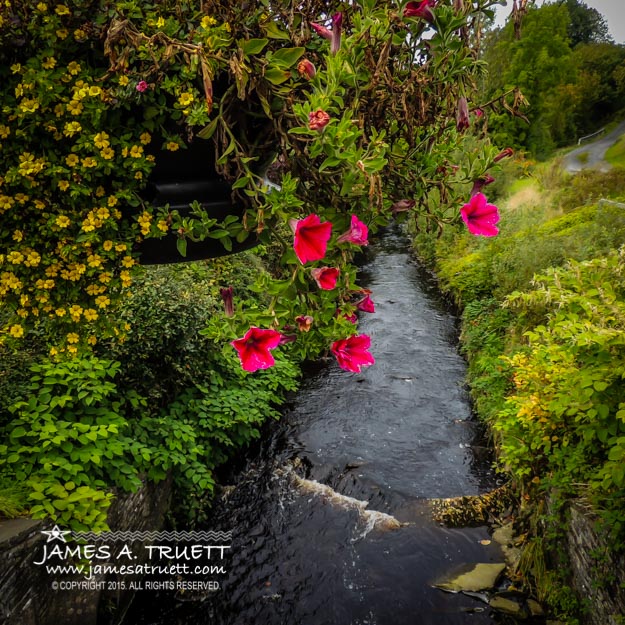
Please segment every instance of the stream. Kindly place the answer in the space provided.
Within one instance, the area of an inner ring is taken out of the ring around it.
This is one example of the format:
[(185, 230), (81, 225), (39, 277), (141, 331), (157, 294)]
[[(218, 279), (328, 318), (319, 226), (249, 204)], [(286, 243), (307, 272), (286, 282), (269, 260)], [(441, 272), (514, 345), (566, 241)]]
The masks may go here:
[(465, 364), (457, 350), (456, 320), (442, 301), (432, 278), (412, 258), (408, 241), (396, 228), (389, 228), (367, 251), (358, 282), (371, 290), (376, 313), (361, 313), (359, 332), (371, 335), (376, 364), (359, 374), (343, 372), (332, 360), (308, 368), (302, 386), (280, 422), (272, 425), (253, 457), (247, 459), (217, 502), (208, 528), (232, 532), (232, 544), (219, 590), (182, 602), (179, 595), (139, 593), (124, 625), (483, 625), (499, 622), (486, 605), (467, 595), (446, 593), (432, 587), (432, 581), (460, 564), (503, 561), (497, 544), (490, 542), (487, 527), (445, 528), (433, 521), (427, 499), (477, 494), (496, 486), (464, 386)]

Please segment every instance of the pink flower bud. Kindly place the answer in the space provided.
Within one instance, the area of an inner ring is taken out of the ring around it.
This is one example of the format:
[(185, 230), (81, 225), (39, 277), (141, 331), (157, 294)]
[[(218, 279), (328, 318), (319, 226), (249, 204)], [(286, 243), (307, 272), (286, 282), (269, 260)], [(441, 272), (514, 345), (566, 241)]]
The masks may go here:
[(321, 109), (317, 109), (317, 110), (309, 114), (309, 123), (308, 125), (311, 130), (321, 130), (329, 123), (330, 119), (330, 115)]
[(148, 88), (148, 84), (146, 81), (142, 80), (138, 82), (136, 86), (136, 90), (142, 93), (146, 91)]
[(464, 97), (460, 97), (458, 101), (457, 111), (456, 118), (456, 126), (458, 131), (461, 132), (469, 127), (470, 123), (467, 99)]
[(513, 149), (508, 147), (509, 148), (506, 148), (497, 155), (494, 157), (493, 162), (497, 162), (507, 157), (511, 157), (514, 153)]
[(299, 62), (297, 69), (298, 73), (303, 77), (309, 80), (313, 78), (316, 74), (316, 69), (313, 63), (307, 59), (304, 59)]

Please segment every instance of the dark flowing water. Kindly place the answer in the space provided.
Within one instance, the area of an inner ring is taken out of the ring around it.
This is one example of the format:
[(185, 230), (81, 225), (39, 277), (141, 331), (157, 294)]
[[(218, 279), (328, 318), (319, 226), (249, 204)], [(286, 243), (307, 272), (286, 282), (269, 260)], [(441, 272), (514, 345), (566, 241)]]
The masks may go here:
[(181, 602), (172, 594), (153, 598), (146, 592), (140, 593), (125, 625), (450, 625), (495, 623), (489, 609), (470, 597), (445, 593), (430, 586), (435, 579), (461, 563), (502, 561), (497, 546), (480, 544), (489, 535), (485, 527), (454, 529), (441, 527), (432, 520), (427, 498), (476, 494), (494, 485), (483, 455), (463, 383), (465, 364), (456, 349), (455, 319), (445, 309), (431, 280), (411, 258), (407, 240), (391, 229), (368, 252), (368, 261), (363, 268), (360, 282), (372, 290), (376, 313), (361, 313), (360, 332), (371, 335), (376, 364), (359, 374), (346, 373), (331, 362), (310, 372), (282, 422), (272, 430), (261, 450), (233, 480), (235, 485), (217, 504), (209, 528), (233, 532), (232, 548), (220, 589), (193, 602)]

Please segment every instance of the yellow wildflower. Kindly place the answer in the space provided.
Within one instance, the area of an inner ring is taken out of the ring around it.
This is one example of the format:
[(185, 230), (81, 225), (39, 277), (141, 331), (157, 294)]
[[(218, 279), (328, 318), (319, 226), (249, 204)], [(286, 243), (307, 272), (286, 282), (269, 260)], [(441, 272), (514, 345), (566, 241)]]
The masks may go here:
[(159, 17), (156, 22), (156, 27), (160, 29), (161, 28), (165, 25), (165, 21), (163, 17)]
[(96, 309), (89, 308), (84, 310), (83, 314), (84, 318), (88, 321), (95, 321), (98, 317), (98, 313), (94, 310)]
[(121, 264), (125, 267), (129, 268), (133, 267), (136, 263), (136, 261), (130, 256), (126, 255), (122, 260)]
[(166, 149), (170, 151), (177, 151), (179, 148), (180, 147), (178, 143), (174, 141), (171, 141), (166, 144)]
[(193, 103), (194, 99), (194, 95), (190, 92), (184, 92), (179, 96), (178, 101), (181, 106), (186, 107)]
[(102, 93), (102, 89), (98, 86), (90, 86), (88, 92), (90, 97), (95, 97), (101, 94)]
[(117, 205), (118, 201), (118, 198), (115, 196), (109, 196), (107, 203), (109, 207), (113, 207)]
[(24, 259), (24, 255), (20, 252), (15, 250), (8, 253), (7, 257), (7, 261), (11, 263), (12, 264), (21, 264)]
[(87, 261), (89, 266), (92, 267), (96, 268), (101, 266), (102, 264), (102, 258), (97, 254), (91, 254), (90, 256), (89, 254)]
[(68, 105), (67, 108), (68, 112), (73, 115), (78, 115), (82, 112), (84, 107), (83, 106), (81, 102), (77, 100), (71, 100)]
[(114, 157), (115, 153), (113, 149), (109, 147), (106, 147), (100, 151), (100, 154), (103, 159), (108, 160), (112, 159)]
[(95, 345), (97, 342), (97, 338), (93, 335), (92, 335), (88, 337), (87, 342), (87, 343), (91, 345)]
[(24, 334), (24, 330), (22, 326), (18, 324), (15, 324), (10, 327), (9, 332), (10, 335), (15, 338), (19, 338), (23, 336)]
[(68, 64), (67, 68), (68, 72), (72, 75), (76, 75), (80, 72), (81, 68), (81, 66), (78, 62), (74, 61), (73, 61)]
[(110, 300), (108, 297), (101, 295), (102, 296), (98, 296), (95, 300), (96, 305), (101, 308), (105, 308), (110, 304)]
[(69, 15), (70, 11), (68, 7), (62, 4), (60, 4), (56, 6), (55, 11), (59, 16), (65, 15)]
[(206, 29), (217, 24), (217, 20), (211, 16), (204, 16), (201, 21), (201, 26)]
[(128, 288), (132, 283), (132, 279), (129, 271), (124, 270), (120, 272), (120, 278), (122, 285), (124, 288)]
[(74, 167), (78, 164), (80, 159), (79, 158), (76, 154), (71, 154), (66, 157), (66, 164), (70, 167)]
[(66, 191), (69, 187), (70, 186), (68, 181), (64, 180), (62, 180), (58, 182), (58, 188), (62, 191)]
[(92, 157), (87, 157), (83, 159), (82, 160), (82, 166), (86, 168), (92, 168), (97, 167), (97, 161)]
[(115, 250), (120, 253), (126, 251), (127, 249), (127, 245), (124, 243), (119, 243), (115, 245)]
[(78, 350), (76, 349), (78, 348), (73, 345), (68, 345), (67, 348), (67, 352), (73, 355), (76, 355)]
[(59, 39), (63, 40), (68, 37), (69, 33), (68, 29), (63, 28), (56, 31), (56, 34)]
[(130, 151), (130, 156), (133, 158), (140, 158), (143, 154), (143, 146), (133, 145)]
[(148, 145), (151, 141), (151, 136), (149, 132), (145, 132), (140, 135), (140, 142), (144, 145)]
[(53, 57), (47, 57), (43, 63), (42, 62), (42, 67), (45, 69), (53, 69), (56, 65), (56, 59)]
[(63, 134), (66, 136), (71, 137), (76, 134), (82, 130), (81, 124), (75, 121), (71, 122), (67, 122), (64, 127)]
[(18, 242), (18, 243), (22, 241), (24, 236), (23, 232), (20, 230), (15, 230), (12, 237), (14, 241)]
[(167, 232), (169, 228), (169, 226), (166, 220), (162, 219), (157, 222), (157, 228), (163, 232)]
[(73, 320), (74, 321), (79, 321), (83, 311), (82, 307), (76, 304), (73, 304), (69, 309), (69, 313)]
[(76, 29), (74, 32), (74, 37), (77, 42), (81, 42), (85, 40), (87, 37), (87, 35), (85, 31), (81, 29)]
[(31, 267), (35, 267), (39, 265), (41, 260), (39, 253), (34, 250), (30, 250), (27, 254), (24, 263), (25, 266)]
[(77, 333), (67, 333), (67, 342), (71, 344), (80, 342), (79, 341), (79, 337)]
[(123, 75), (121, 75), (120, 77), (119, 75), (118, 81), (121, 86), (125, 86), (128, 85), (129, 81), (129, 79), (127, 76)]
[(107, 240), (103, 242), (102, 247), (105, 251), (109, 251), (111, 250), (113, 246), (113, 242), (109, 240)]
[(10, 134), (10, 129), (9, 127), (4, 125), (0, 125), (0, 138), (5, 139), (3, 138), (7, 138)]
[(60, 215), (55, 221), (56, 225), (61, 228), (68, 228), (71, 222), (69, 218), (65, 215)]

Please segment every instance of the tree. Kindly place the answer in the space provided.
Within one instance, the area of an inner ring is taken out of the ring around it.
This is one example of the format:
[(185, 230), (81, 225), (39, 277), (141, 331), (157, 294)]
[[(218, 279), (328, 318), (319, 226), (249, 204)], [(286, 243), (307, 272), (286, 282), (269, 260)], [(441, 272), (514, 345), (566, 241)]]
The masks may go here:
[(579, 44), (600, 43), (607, 43), (612, 41), (605, 18), (595, 9), (588, 6), (579, 0), (560, 0), (559, 4), (567, 6), (570, 21), (567, 30), (570, 41), (573, 48)]

